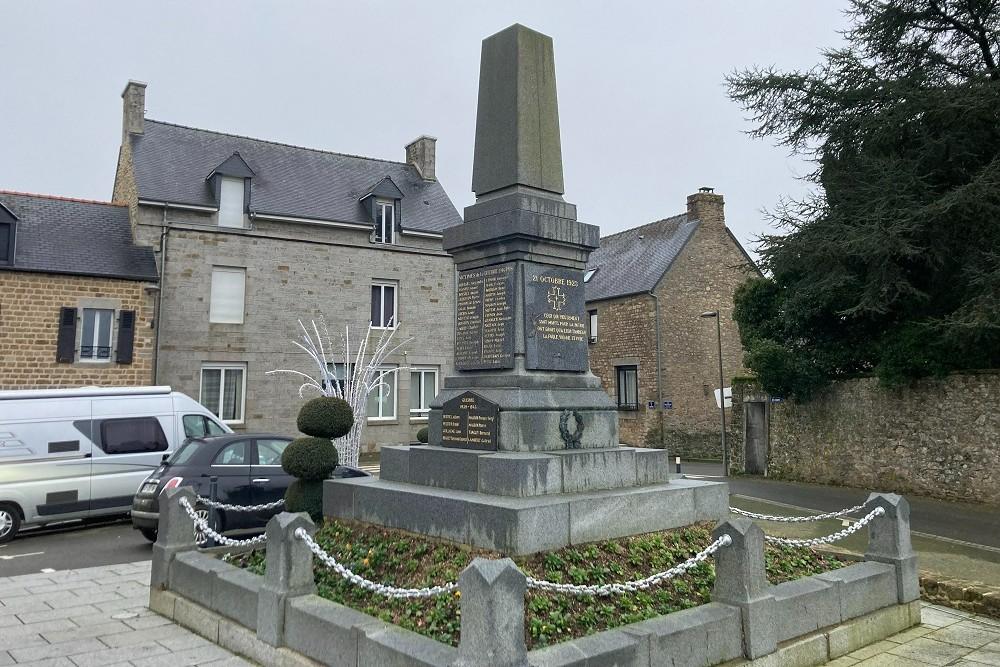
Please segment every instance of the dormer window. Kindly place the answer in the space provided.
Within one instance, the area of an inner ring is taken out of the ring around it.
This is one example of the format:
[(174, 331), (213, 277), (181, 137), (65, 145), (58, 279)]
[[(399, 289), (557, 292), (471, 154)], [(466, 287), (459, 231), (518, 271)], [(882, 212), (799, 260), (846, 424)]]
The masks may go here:
[(220, 227), (244, 228), (244, 212), (245, 184), (243, 178), (222, 177), (220, 182), (219, 213), (218, 223)]
[(395, 239), (395, 202), (387, 200), (376, 200), (376, 207), (375, 234), (374, 240), (378, 243), (393, 244)]
[(589, 283), (590, 281), (596, 273), (598, 269), (587, 269), (583, 277), (584, 283)]
[(8, 265), (13, 264), (16, 239), (16, 216), (0, 202), (0, 265)]
[(230, 228), (245, 228), (245, 217), (250, 201), (251, 184), (255, 174), (239, 153), (235, 152), (212, 171), (206, 179), (218, 204), (218, 226)]

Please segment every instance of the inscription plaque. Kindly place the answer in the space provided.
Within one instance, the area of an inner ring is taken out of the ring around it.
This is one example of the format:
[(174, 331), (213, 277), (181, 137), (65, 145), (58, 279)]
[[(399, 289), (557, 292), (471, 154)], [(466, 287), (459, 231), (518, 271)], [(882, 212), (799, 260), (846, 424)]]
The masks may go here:
[(513, 262), (471, 270), (461, 271), (458, 278), (456, 316), (455, 364), (457, 370), (502, 369), (513, 367), (514, 332), (513, 328), (515, 269)]
[(446, 447), (480, 450), (496, 450), (498, 441), (498, 427), (499, 409), (498, 405), (472, 392), (466, 392), (443, 403), (442, 410), (442, 437), (441, 444)]
[(579, 270), (524, 263), (525, 366), (529, 369), (585, 372), (589, 368), (587, 342), (588, 338), (583, 272)]

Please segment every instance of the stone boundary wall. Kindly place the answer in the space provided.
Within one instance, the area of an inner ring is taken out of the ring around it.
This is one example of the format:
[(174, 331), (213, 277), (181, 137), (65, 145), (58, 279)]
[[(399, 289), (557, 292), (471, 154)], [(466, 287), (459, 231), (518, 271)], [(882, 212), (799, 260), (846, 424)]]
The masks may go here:
[[(867, 487), (956, 501), (1000, 505), (1000, 380), (1000, 371), (953, 374), (941, 379), (924, 379), (898, 389), (880, 387), (876, 378), (862, 378), (835, 383), (820, 396), (806, 403), (791, 401), (769, 404), (770, 430), (767, 475), (779, 479)], [(756, 393), (752, 384), (744, 383), (739, 389), (735, 388), (732, 427), (728, 429), (732, 442), (732, 457), (736, 471), (743, 470), (743, 409), (736, 401)]]
[(457, 649), (316, 596), (311, 551), (294, 531), (315, 529), (307, 515), (282, 513), (268, 522), (265, 576), (256, 575), (194, 549), (191, 524), (179, 500), (195, 501), (191, 489), (169, 489), (161, 503), (160, 538), (154, 546), (150, 588), (150, 608), (218, 644), (265, 665), (435, 666), (518, 665), (577, 667), (599, 664), (704, 667), (734, 660), (791, 666), (822, 664), (920, 623), (920, 610), (915, 559), (909, 546), (908, 504), (897, 496), (874, 496), (869, 500), (886, 511), (872, 521), (867, 560), (845, 568), (773, 586), (764, 578), (763, 531), (748, 519), (723, 521), (713, 535), (729, 535), (731, 544), (716, 553), (716, 582), (712, 603), (528, 652), (523, 641), (525, 577), (510, 560), (475, 559), (458, 580), (462, 601), (462, 633)]

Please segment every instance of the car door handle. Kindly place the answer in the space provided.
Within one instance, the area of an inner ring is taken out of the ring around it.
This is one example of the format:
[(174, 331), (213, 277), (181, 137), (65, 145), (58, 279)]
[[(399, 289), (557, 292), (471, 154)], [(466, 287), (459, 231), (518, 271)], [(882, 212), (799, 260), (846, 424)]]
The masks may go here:
[(270, 480), (267, 478), (258, 478), (252, 480), (252, 483), (257, 484), (264, 483), (268, 483)]

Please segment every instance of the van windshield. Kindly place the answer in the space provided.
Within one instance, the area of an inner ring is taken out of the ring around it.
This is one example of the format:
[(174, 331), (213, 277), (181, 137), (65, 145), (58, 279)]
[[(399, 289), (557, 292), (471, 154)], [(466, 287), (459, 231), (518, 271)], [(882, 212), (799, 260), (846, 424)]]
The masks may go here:
[(196, 440), (191, 440), (181, 445), (168, 460), (168, 463), (172, 465), (183, 465), (192, 458), (201, 442)]

